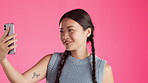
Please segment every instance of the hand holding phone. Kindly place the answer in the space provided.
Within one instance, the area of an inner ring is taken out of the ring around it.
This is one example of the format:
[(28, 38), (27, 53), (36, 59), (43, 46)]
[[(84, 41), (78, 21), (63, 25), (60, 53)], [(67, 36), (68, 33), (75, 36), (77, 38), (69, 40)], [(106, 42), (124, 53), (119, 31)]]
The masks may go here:
[[(12, 23), (8, 23), (4, 25), (4, 31), (6, 31), (9, 27), (9, 31), (7, 35), (8, 36), (9, 36), (15, 33), (14, 30), (14, 24)], [(15, 48), (11, 50), (7, 53), (10, 54), (15, 54), (16, 52), (16, 48)], [(14, 37), (10, 39), (7, 41), (11, 40), (16, 39)], [(8, 46), (9, 47), (15, 44), (16, 43), (13, 43)]]

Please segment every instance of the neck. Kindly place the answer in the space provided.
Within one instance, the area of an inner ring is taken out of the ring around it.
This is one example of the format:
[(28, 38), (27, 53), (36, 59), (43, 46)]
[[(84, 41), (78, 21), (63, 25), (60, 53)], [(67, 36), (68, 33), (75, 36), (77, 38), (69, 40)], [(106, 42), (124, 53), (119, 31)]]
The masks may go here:
[(84, 49), (80, 49), (74, 50), (71, 51), (71, 56), (78, 59), (83, 59), (89, 56), (90, 56), (90, 54), (86, 46)]

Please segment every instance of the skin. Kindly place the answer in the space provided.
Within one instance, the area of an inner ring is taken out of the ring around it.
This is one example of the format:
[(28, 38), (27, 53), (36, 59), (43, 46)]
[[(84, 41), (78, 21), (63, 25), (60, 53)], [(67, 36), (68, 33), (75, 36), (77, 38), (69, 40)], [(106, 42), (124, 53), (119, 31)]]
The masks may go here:
[[(89, 56), (90, 56), (90, 54), (87, 48), (87, 42), (86, 44), (87, 38), (88, 37), (91, 35), (91, 28), (86, 29), (88, 30), (83, 30), (83, 28), (80, 24), (73, 20), (68, 18), (65, 18), (65, 20), (64, 18), (60, 24), (61, 40), (64, 45), (66, 48), (66, 49), (71, 51), (71, 56), (73, 56), (75, 58), (79, 59), (83, 59)], [(108, 64), (106, 64), (105, 67), (104, 72), (104, 76), (103, 83), (114, 83), (114, 80), (112, 70), (110, 65)], [(65, 44), (64, 41), (69, 41), (72, 42), (68, 45)]]
[[(21, 74), (17, 71), (15, 69), (8, 60), (7, 57), (7, 55), (8, 51), (14, 48), (16, 48), (16, 45), (9, 47), (7, 46), (10, 44), (17, 41), (14, 39), (6, 43), (5, 41), (6, 41), (16, 36), (16, 34), (14, 34), (10, 36), (6, 37), (6, 35), (9, 31), (9, 28), (0, 39), (0, 62), (7, 76), (10, 81), (10, 82), (15, 83), (34, 83), (39, 81), (45, 78), (46, 76), (48, 62), (49, 62), (52, 56), (52, 54), (49, 54), (42, 58), (38, 63), (28, 70), (22, 74)], [(88, 28), (88, 29), (84, 31), (83, 29), (78, 23), (71, 19), (67, 18), (64, 18), (60, 24), (60, 38), (62, 42), (66, 49), (67, 50), (71, 51), (71, 56), (78, 59), (83, 59), (89, 56), (90, 56), (90, 54), (87, 48), (87, 42), (86, 44), (87, 37), (89, 37), (91, 33), (91, 28)], [(105, 67), (103, 83), (114, 83), (114, 81), (113, 77), (112, 70), (109, 64), (106, 64)], [(64, 42), (67, 41), (67, 43)], [(69, 43), (70, 42), (72, 43)]]
[[(79, 59), (83, 59), (89, 56), (90, 54), (87, 49), (86, 41), (88, 36), (90, 36), (91, 32), (91, 29), (90, 28), (85, 31), (83, 29), (78, 23), (73, 20), (69, 19), (70, 18), (66, 18), (60, 23), (60, 27), (61, 31), (60, 29), (61, 35), (60, 33), (61, 40), (64, 45), (66, 49), (66, 50), (70, 50), (73, 57)], [(70, 41), (71, 43), (67, 45), (63, 42), (66, 41)]]

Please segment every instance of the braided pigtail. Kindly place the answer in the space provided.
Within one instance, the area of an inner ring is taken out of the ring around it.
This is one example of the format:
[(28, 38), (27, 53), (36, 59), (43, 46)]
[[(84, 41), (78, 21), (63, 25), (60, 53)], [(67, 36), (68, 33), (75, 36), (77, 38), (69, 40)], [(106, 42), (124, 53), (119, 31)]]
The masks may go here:
[(58, 70), (56, 77), (55, 83), (59, 83), (61, 81), (59, 79), (61, 75), (62, 71), (63, 68), (66, 62), (66, 60), (68, 57), (68, 56), (71, 52), (66, 50), (63, 55), (59, 65)]
[[(92, 75), (93, 83), (97, 83), (96, 78), (96, 69), (95, 54), (94, 39), (93, 40), (94, 36), (94, 33), (93, 35), (94, 29), (94, 28), (93, 24), (89, 15), (85, 10), (81, 9), (75, 9), (73, 10), (72, 10), (64, 14), (61, 18), (59, 24), (60, 26), (61, 21), (65, 18), (69, 18), (75, 21), (80, 24), (83, 28), (84, 30), (88, 30), (86, 29), (91, 28), (92, 29), (91, 33), (92, 31), (91, 35), (87, 38), (87, 43), (90, 42), (91, 42), (92, 52), (92, 57), (93, 55), (92, 60)], [(60, 80), (59, 79), (59, 76), (61, 72), (62, 69), (61, 69), (62, 66), (63, 68), (63, 66), (65, 62), (64, 63), (60, 63), (60, 65), (61, 67), (60, 67), (58, 71), (60, 72), (58, 73), (56, 81)], [(66, 58), (63, 58), (64, 62), (65, 61), (67, 56), (64, 57)], [(60, 82), (55, 82), (58, 83)]]
[(92, 75), (93, 79), (93, 83), (97, 83), (96, 78), (96, 66), (95, 55), (95, 51), (94, 42), (93, 35), (92, 33), (92, 38), (90, 40), (92, 49), (92, 53), (93, 59), (92, 57), (93, 61), (92, 60), (93, 67), (93, 69), (92, 72), (93, 70)]

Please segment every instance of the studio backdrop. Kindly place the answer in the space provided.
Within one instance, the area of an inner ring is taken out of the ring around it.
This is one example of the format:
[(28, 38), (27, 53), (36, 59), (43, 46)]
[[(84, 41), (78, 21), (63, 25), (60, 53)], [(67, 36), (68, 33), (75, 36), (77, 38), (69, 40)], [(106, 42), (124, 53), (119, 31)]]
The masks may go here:
[[(18, 46), (16, 50), (16, 54), (12, 55), (8, 55), (8, 59), (15, 68), (17, 70), (21, 73), (25, 72), (27, 70), (37, 63), (41, 58), (49, 54), (56, 52), (63, 52), (65, 49), (60, 40), (60, 35), (59, 22), (60, 18), (64, 13), (73, 9), (80, 8), (86, 10), (90, 15), (94, 24), (95, 28), (95, 41), (96, 55), (103, 59), (107, 60), (109, 65), (111, 65), (115, 79), (115, 83), (148, 83), (147, 75), (148, 75), (148, 0), (0, 0), (0, 37), (4, 34), (3, 26), (4, 24), (13, 22), (15, 27), (15, 31), (17, 35), (18, 42), (16, 43)], [(10, 83), (7, 78), (1, 66), (0, 67), (0, 83)], [(38, 83), (44, 83), (47, 81), (45, 80)]]

